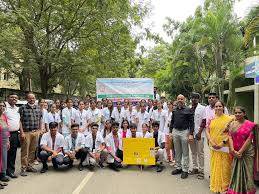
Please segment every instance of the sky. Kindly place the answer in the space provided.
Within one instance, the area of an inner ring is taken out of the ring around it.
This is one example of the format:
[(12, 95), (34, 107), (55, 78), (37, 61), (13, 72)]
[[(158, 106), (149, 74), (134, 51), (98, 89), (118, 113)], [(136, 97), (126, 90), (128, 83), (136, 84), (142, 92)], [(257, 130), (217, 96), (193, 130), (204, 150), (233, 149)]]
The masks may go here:
[[(169, 43), (171, 39), (163, 32), (163, 25), (166, 17), (170, 17), (175, 20), (182, 21), (183, 21), (189, 16), (194, 14), (195, 10), (198, 6), (203, 4), (204, 0), (149, 0), (152, 6), (152, 11), (149, 17), (145, 19), (144, 26), (151, 26), (152, 32), (157, 33), (161, 36)], [(259, 0), (241, 0), (235, 3), (235, 12), (239, 18), (243, 18), (251, 6), (251, 5), (259, 3)], [(142, 41), (141, 45), (145, 45), (145, 47), (153, 47), (155, 44), (151, 42), (146, 41)]]

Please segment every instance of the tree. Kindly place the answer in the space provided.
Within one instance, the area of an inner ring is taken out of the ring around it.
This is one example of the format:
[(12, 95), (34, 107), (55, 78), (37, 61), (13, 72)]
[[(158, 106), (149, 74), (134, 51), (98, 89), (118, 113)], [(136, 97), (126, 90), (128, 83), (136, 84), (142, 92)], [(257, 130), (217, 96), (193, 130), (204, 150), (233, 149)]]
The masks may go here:
[[(0, 6), (1, 11), (0, 18), (1, 22), (9, 32), (5, 32), (12, 35), (19, 44), (19, 49), (15, 49), (15, 45), (11, 45), (1, 58), (10, 59), (16, 64), (17, 63), (14, 59), (20, 58), (24, 63), (18, 62), (21, 72), (28, 70), (28, 74), (33, 75), (34, 80), (39, 80), (40, 88), (44, 98), (54, 87), (61, 83), (65, 87), (64, 76), (69, 76), (71, 81), (75, 82), (75, 86), (80, 86), (80, 91), (85, 83), (85, 79), (77, 79), (79, 75), (82, 76), (81, 72), (95, 72), (96, 76), (103, 75), (101, 70), (105, 70), (111, 71), (125, 67), (123, 61), (134, 56), (134, 51), (136, 43), (130, 33), (131, 26), (141, 24), (143, 17), (147, 11), (147, 7), (143, 4), (138, 4), (125, 0), (115, 2), (111, 0), (107, 1), (97, 0), (93, 1), (81, 0), (44, 0), (30, 1), (22, 0), (18, 1), (8, 0), (0, 0)], [(7, 36), (0, 43), (2, 48), (4, 48), (9, 38)], [(11, 53), (12, 57), (6, 58), (6, 53)], [(17, 29), (15, 35), (12, 30), (13, 28)], [(25, 65), (29, 66), (26, 69)]]

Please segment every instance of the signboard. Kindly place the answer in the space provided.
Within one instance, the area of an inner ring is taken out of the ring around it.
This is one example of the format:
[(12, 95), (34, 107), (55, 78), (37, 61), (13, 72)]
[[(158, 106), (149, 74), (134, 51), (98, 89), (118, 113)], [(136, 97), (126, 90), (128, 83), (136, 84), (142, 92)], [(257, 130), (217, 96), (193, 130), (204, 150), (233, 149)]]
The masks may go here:
[(155, 165), (155, 139), (153, 138), (123, 138), (123, 163), (126, 164), (146, 165)]
[(254, 78), (255, 76), (255, 62), (253, 62), (245, 66), (245, 78)]
[[(259, 60), (255, 60), (255, 84), (259, 84)], [(257, 57), (256, 56), (256, 58), (257, 58)]]
[(97, 98), (99, 101), (103, 98), (108, 98), (114, 100), (114, 101), (127, 98), (128, 99), (130, 99), (134, 101), (142, 99), (153, 99), (154, 97), (154, 83), (153, 79), (145, 78), (98, 78), (96, 82)]

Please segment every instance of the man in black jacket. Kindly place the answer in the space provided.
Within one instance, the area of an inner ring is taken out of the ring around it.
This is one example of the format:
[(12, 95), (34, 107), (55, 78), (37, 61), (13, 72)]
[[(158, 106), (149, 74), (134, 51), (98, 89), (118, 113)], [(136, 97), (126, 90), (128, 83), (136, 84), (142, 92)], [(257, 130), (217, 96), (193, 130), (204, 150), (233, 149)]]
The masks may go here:
[(173, 137), (175, 152), (176, 170), (172, 171), (172, 175), (174, 175), (181, 174), (181, 178), (184, 179), (188, 177), (189, 163), (189, 150), (188, 141), (193, 141), (194, 121), (194, 117), (193, 113), (189, 107), (185, 106), (185, 97), (182, 95), (178, 95), (177, 100), (177, 108), (173, 111), (172, 116), (170, 127), (170, 132)]

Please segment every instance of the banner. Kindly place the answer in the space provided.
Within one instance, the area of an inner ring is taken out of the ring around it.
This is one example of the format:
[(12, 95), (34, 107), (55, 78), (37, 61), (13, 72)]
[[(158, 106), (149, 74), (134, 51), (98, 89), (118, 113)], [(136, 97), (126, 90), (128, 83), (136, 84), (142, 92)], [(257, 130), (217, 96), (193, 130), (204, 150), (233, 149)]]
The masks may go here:
[(123, 163), (126, 164), (146, 165), (155, 165), (155, 139), (153, 138), (123, 138)]
[(144, 99), (154, 99), (154, 83), (153, 79), (145, 78), (98, 78), (96, 81), (97, 99), (100, 100), (103, 98), (108, 98), (114, 100), (114, 101), (126, 98), (134, 101)]

